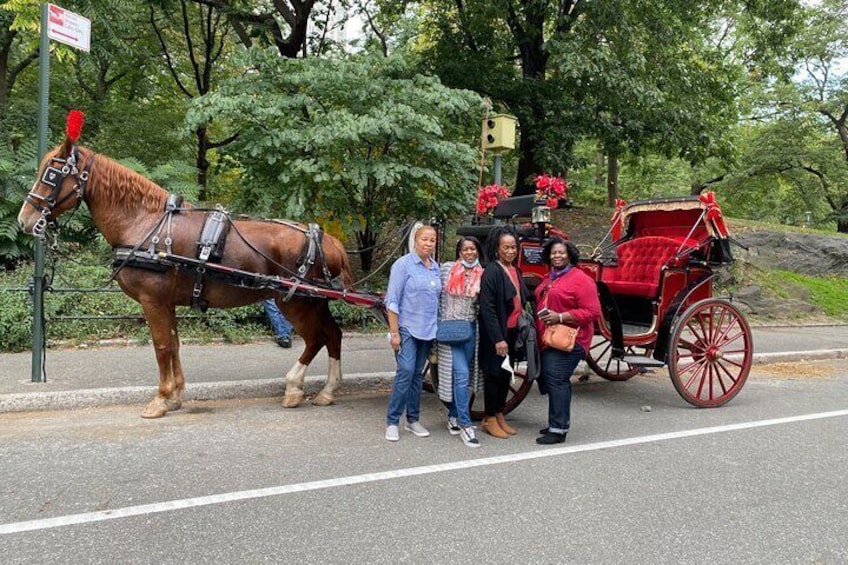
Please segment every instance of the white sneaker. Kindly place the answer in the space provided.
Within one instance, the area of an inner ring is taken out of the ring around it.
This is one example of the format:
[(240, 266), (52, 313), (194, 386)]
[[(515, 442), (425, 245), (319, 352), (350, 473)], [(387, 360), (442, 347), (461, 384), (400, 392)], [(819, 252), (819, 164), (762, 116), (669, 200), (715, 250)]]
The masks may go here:
[(407, 423), (405, 429), (413, 434), (418, 437), (429, 437), (430, 433), (420, 422), (416, 421), (415, 422)]
[(458, 421), (458, 419), (453, 417), (448, 417), (447, 428), (451, 435), (460, 435), (460, 427)]
[(461, 428), (460, 435), (463, 442), (467, 447), (477, 448), (481, 446), (479, 441), (476, 436), (476, 430), (474, 426), (467, 426)]
[(385, 439), (389, 441), (393, 441), (394, 442), (399, 441), (399, 430), (397, 425), (388, 425), (386, 428)]

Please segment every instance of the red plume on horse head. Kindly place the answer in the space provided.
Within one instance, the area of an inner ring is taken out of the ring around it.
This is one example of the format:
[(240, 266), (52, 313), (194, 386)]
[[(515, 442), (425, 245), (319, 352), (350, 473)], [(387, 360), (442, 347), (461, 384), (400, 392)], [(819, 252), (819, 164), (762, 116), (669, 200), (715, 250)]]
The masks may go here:
[(70, 110), (67, 116), (66, 127), (66, 133), (67, 137), (72, 143), (76, 143), (80, 137), (84, 121), (85, 115), (82, 111), (76, 110)]

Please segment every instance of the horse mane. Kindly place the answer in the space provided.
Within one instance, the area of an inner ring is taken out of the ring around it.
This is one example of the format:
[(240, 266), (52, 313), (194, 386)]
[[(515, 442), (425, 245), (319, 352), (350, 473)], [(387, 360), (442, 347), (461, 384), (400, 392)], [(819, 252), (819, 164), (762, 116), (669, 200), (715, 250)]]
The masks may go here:
[[(78, 166), (85, 167), (91, 160), (88, 190), (98, 193), (99, 198), (113, 202), (120, 200), (134, 207), (139, 207), (153, 213), (162, 212), (169, 192), (149, 179), (108, 157), (80, 147)], [(191, 207), (186, 202), (185, 207)]]

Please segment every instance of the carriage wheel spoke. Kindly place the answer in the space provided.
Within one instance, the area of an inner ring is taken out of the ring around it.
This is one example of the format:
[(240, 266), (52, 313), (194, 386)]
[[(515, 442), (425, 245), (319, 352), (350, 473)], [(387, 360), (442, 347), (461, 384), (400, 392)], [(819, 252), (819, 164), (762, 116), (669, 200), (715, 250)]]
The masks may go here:
[(722, 382), (722, 388), (725, 394), (736, 385), (738, 381), (738, 377), (731, 373), (729, 369), (722, 363), (717, 363), (717, 369), (720, 369), (725, 375), (727, 379), (729, 379), (732, 384), (726, 389), (720, 375), (719, 374), (719, 378)]
[(691, 390), (692, 384), (699, 375), (700, 379), (698, 383), (697, 392), (693, 395), (699, 398), (702, 396), (702, 392), (704, 385), (706, 377), (706, 371), (708, 371), (708, 367), (704, 367), (705, 363), (701, 362), (700, 370), (693, 374), (687, 383), (686, 388), (687, 390)]

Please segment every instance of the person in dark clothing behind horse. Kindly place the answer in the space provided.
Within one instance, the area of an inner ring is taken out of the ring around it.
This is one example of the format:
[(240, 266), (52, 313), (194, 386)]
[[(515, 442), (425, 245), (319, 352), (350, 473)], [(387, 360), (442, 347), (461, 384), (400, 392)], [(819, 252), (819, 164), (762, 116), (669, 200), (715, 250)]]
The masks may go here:
[(584, 358), (594, 336), (594, 322), (600, 316), (601, 310), (595, 281), (580, 270), (575, 268), (580, 256), (578, 248), (571, 242), (554, 236), (543, 247), (542, 260), (550, 267), (550, 271), (542, 280), (536, 290), (536, 306), (539, 310), (537, 317), (537, 334), (542, 337), (546, 325), (564, 323), (579, 328), (574, 347), (569, 353), (541, 344), (541, 374), (549, 397), (548, 426), (540, 431), (541, 436), (535, 442), (544, 445), (564, 442), (570, 427), (571, 386), (570, 379), (579, 361)]
[(494, 228), (487, 237), (487, 256), (490, 260), (482, 275), (479, 299), (479, 364), (484, 376), (484, 399), (485, 417), (481, 428), (495, 438), (505, 439), (518, 432), (505, 422), (504, 409), (510, 385), (511, 373), (502, 367), (505, 357), (510, 356), (510, 364), (514, 367), (517, 360), (515, 345), (519, 315), (523, 310), (528, 298), (528, 290), (516, 265), (517, 251), (517, 237), (513, 227), (507, 225)]

